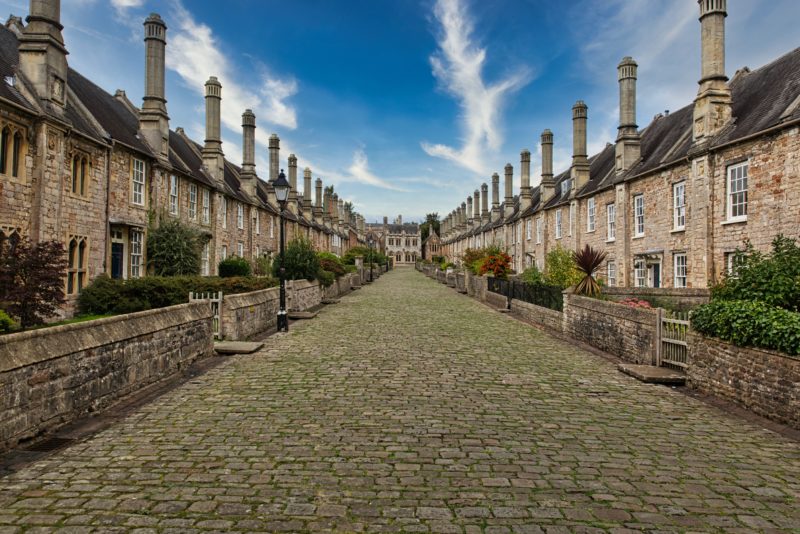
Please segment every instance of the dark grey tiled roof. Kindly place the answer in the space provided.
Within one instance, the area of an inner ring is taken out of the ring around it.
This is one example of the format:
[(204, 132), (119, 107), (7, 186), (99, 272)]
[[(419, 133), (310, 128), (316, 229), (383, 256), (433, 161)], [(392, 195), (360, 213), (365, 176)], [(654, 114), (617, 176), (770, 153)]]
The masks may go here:
[[(19, 62), (18, 45), (18, 40), (15, 33), (4, 26), (0, 26), (0, 78), (10, 77), (16, 75), (16, 68)], [(7, 84), (4, 80), (0, 79), (0, 97), (10, 101), (27, 109), (33, 111), (36, 109), (17, 89)]]

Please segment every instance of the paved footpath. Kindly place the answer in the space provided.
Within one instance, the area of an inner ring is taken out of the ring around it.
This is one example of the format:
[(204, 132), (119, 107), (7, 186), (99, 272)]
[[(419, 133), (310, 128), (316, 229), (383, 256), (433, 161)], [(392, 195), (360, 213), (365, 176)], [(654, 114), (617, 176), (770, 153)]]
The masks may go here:
[(480, 532), (789, 531), (800, 528), (800, 445), (663, 387), (642, 384), (618, 373), (613, 365), (488, 308), (409, 269), (398, 269), (325, 309), (315, 320), (293, 325), (291, 334), (270, 338), (267, 349), (254, 355), (237, 357), (169, 393), (104, 432), (0, 480), (0, 532), (68, 532), (325, 531)]

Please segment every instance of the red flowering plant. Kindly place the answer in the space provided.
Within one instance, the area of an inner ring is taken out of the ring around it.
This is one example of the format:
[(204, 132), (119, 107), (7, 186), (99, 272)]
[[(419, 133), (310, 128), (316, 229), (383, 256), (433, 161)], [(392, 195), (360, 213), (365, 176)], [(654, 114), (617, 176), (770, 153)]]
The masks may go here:
[(489, 274), (497, 278), (505, 279), (511, 270), (511, 257), (504, 252), (499, 252), (487, 256), (483, 259), (480, 265), (479, 272), (480, 275)]
[(636, 297), (630, 297), (618, 302), (621, 304), (634, 308), (648, 309), (652, 309), (652, 305), (647, 301), (635, 298)]

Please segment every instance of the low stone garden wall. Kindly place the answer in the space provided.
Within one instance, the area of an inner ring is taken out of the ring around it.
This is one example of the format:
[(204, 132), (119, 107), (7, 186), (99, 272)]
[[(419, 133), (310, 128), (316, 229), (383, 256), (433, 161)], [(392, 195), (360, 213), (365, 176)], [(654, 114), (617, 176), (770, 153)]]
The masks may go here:
[(720, 340), (689, 332), (688, 337), (688, 354), (687, 385), (702, 392), (732, 401), (757, 414), (800, 430), (800, 358), (774, 351), (747, 347), (739, 347)]
[(232, 295), (224, 295), (220, 315), (220, 337), (227, 340), (244, 340), (275, 327), (277, 322), (277, 314), (279, 310), (279, 287), (258, 291)]
[(656, 360), (659, 322), (660, 318), (657, 310), (649, 309), (639, 309), (611, 302), (564, 293), (564, 312), (563, 333), (618, 357), (630, 363), (641, 364), (654, 364)]
[(708, 289), (692, 288), (659, 288), (637, 287), (603, 287), (603, 294), (607, 296), (612, 300), (618, 302), (630, 298), (646, 300), (655, 306), (674, 310), (687, 311), (709, 302), (711, 293)]
[(322, 289), (320, 285), (317, 281), (300, 280), (287, 281), (287, 309), (290, 311), (305, 311), (320, 305), (322, 298)]
[(460, 271), (456, 273), (456, 288), (459, 293), (467, 293), (466, 284), (466, 276), (464, 272)]
[(563, 327), (564, 313), (516, 299), (511, 299), (511, 313), (516, 316), (526, 321), (552, 330), (559, 333), (563, 332)]
[(198, 359), (213, 354), (212, 317), (209, 304), (197, 302), (108, 318), (23, 332), (0, 337), (0, 451), (13, 447), (20, 442), (64, 425), (87, 413), (102, 409), (121, 397), (176, 374)]

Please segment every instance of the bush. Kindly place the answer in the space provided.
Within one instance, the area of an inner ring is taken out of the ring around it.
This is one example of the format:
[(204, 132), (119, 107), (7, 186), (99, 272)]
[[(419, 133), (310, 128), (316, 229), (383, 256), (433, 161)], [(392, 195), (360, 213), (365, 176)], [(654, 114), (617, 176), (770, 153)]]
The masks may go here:
[(319, 252), (317, 255), (319, 260), (321, 269), (332, 273), (337, 279), (347, 273), (346, 272), (345, 267), (341, 259), (336, 255), (329, 252)]
[(320, 270), (320, 264), (311, 241), (302, 237), (298, 237), (289, 242), (286, 246), (283, 258), (279, 254), (273, 262), (273, 275), (280, 279), (282, 273), (285, 280), (297, 280), (301, 279), (314, 280)]
[(590, 297), (594, 297), (600, 294), (600, 284), (594, 279), (594, 274), (606, 258), (607, 254), (605, 251), (599, 251), (586, 244), (584, 248), (573, 255), (573, 259), (576, 266), (582, 277), (575, 289), (576, 293)]
[(500, 253), (488, 255), (480, 261), (480, 266), (478, 272), (479, 275), (490, 274), (497, 278), (506, 279), (508, 274), (511, 270), (511, 259), (508, 254), (501, 252)]
[(628, 297), (618, 303), (632, 308), (645, 309), (652, 309), (653, 307), (648, 300), (640, 299), (633, 297)]
[(524, 270), (520, 277), (523, 282), (529, 285), (545, 285), (546, 283), (544, 275), (539, 270), (535, 265), (533, 265)]
[(207, 240), (200, 231), (176, 218), (161, 216), (157, 227), (150, 225), (146, 242), (148, 265), (156, 276), (170, 276), (193, 275), (199, 274), (202, 250)]
[(14, 327), (15, 323), (4, 311), (0, 310), (0, 334), (7, 333), (11, 331)]
[(374, 249), (370, 249), (369, 247), (361, 246), (356, 246), (348, 250), (344, 255), (342, 259), (343, 263), (347, 264), (354, 265), (356, 257), (360, 256), (364, 258), (364, 264), (367, 265), (371, 262), (383, 265), (389, 261), (387, 256)]
[(326, 288), (330, 286), (334, 283), (336, 276), (331, 272), (322, 269), (321, 268), (316, 277), (319, 282), (322, 286)]
[(576, 265), (573, 253), (559, 246), (547, 254), (545, 262), (546, 266), (546, 279), (548, 284), (560, 287), (561, 289), (565, 289), (579, 283), (583, 277)]
[(265, 256), (261, 256), (254, 259), (252, 263), (252, 274), (255, 276), (271, 276), (272, 272), (272, 261), (270, 257)]
[(223, 278), (242, 276), (251, 276), (251, 268), (250, 264), (246, 259), (236, 256), (231, 256), (219, 262), (218, 268), (219, 276)]
[(467, 248), (462, 256), (462, 260), (467, 269), (468, 269), (474, 274), (480, 274), (479, 272), (484, 259), (489, 256), (504, 254), (504, 252), (499, 246), (491, 245), (487, 247), (477, 249)]
[(694, 330), (708, 336), (716, 337), (739, 346), (752, 346), (776, 350), (793, 355), (800, 355), (800, 313), (794, 312), (759, 301), (715, 300), (694, 310), (691, 315), (691, 325)]
[(772, 241), (772, 250), (770, 254), (764, 254), (754, 249), (751, 243), (746, 242), (744, 250), (737, 250), (734, 258), (735, 272), (726, 275), (720, 284), (712, 288), (712, 300), (744, 300), (761, 301), (773, 306), (796, 312), (800, 311), (800, 249), (795, 240), (779, 235)]
[(276, 280), (271, 278), (237, 277), (224, 278), (195, 276), (191, 277), (148, 277), (125, 280), (112, 279), (105, 275), (100, 275), (81, 292), (78, 302), (79, 313), (83, 315), (97, 315), (130, 313), (174, 305), (188, 302), (189, 292), (223, 292), (223, 294), (234, 294), (270, 288), (276, 286)]

